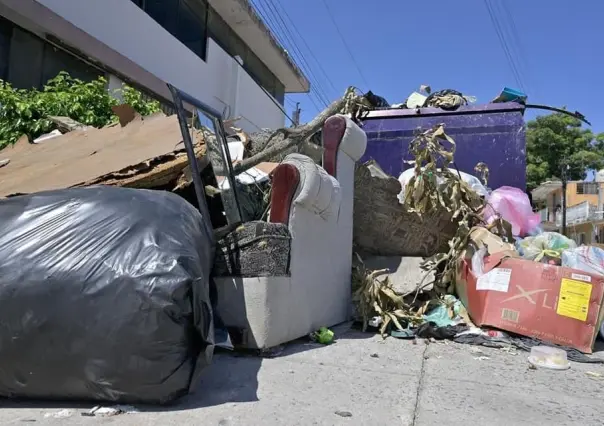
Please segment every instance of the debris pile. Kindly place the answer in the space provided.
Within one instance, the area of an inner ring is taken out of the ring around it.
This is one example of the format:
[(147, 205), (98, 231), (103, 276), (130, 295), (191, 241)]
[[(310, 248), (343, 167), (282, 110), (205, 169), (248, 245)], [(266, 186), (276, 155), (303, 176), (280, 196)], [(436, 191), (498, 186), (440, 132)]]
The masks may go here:
[[(388, 279), (381, 277), (389, 270), (368, 271), (360, 258), (357, 254), (356, 263), (353, 268), (352, 281), (353, 301), (356, 305), (357, 314), (362, 322), (362, 328), (365, 332), (372, 321), (374, 325), (380, 324), (380, 332), (383, 336), (392, 324), (399, 330), (403, 329), (402, 323), (421, 323), (421, 316), (414, 315), (411, 310), (411, 306), (402, 295), (397, 294)], [(376, 316), (380, 318), (376, 321), (372, 319)]]
[(458, 91), (450, 89), (446, 89), (432, 92), (431, 86), (423, 85), (419, 87), (419, 91), (412, 92), (407, 99), (403, 103), (393, 104), (391, 108), (410, 109), (415, 109), (429, 107), (438, 108), (449, 111), (457, 110), (459, 107), (467, 105), (476, 101), (475, 97), (465, 95)]
[(603, 302), (604, 296), (604, 251), (596, 247), (577, 247), (573, 241), (559, 234), (542, 232), (525, 193), (514, 188), (487, 189), (489, 170), (487, 164), (479, 163), (475, 169), (484, 188), (476, 191), (455, 167), (455, 143), (441, 125), (418, 133), (410, 146), (413, 156), (413, 175), (405, 180), (403, 197), (397, 198), (397, 180), (385, 174), (374, 162), (359, 166), (355, 186), (355, 248), (364, 258), (375, 254), (394, 256), (421, 256), (425, 258), (421, 268), (434, 275), (434, 280), (418, 282), (415, 291), (399, 292), (388, 277), (388, 270), (367, 270), (359, 258), (353, 274), (353, 295), (358, 319), (364, 329), (376, 327), (383, 336), (446, 338), (462, 343), (513, 346), (526, 350), (544, 342), (565, 349), (569, 359), (584, 362), (597, 362), (577, 351), (590, 354), (604, 316)]
[[(481, 161), (474, 167), (475, 176), (460, 171), (455, 163), (456, 145), (443, 124), (417, 131), (408, 149), (413, 157), (409, 169), (397, 177), (386, 174), (375, 160), (357, 165), (354, 178), (354, 204), (353, 235), (355, 256), (352, 274), (352, 299), (362, 331), (374, 329), (384, 337), (446, 339), (465, 344), (540, 351), (543, 343), (562, 349), (566, 359), (583, 362), (599, 362), (582, 353), (590, 353), (604, 317), (604, 250), (597, 247), (577, 247), (573, 241), (557, 233), (540, 232), (539, 221), (522, 189), (506, 187), (489, 190), (489, 166)], [(361, 96), (352, 88), (306, 125), (248, 134), (228, 123), (226, 147), (218, 145), (215, 131), (189, 125), (210, 211), (210, 219), (218, 240), (211, 270), (212, 277), (290, 277), (292, 235), (287, 223), (267, 223), (271, 197), (270, 173), (289, 153), (302, 152), (319, 164), (324, 156), (318, 136), (328, 117), (344, 113), (359, 122), (368, 111), (384, 108), (414, 108), (431, 107), (452, 111), (474, 100), (454, 90), (433, 91), (425, 85), (398, 106), (370, 92)], [(169, 190), (193, 201), (192, 173), (177, 117), (159, 114), (143, 118), (122, 107), (119, 123), (98, 130), (60, 119), (60, 132), (43, 136), (33, 144), (23, 140), (2, 154), (9, 158), (0, 161), (0, 178), (4, 184), (0, 197), (52, 189), (100, 185)], [(369, 270), (366, 259), (373, 256), (421, 257), (421, 276), (411, 289), (401, 290), (387, 269)], [(219, 235), (213, 219), (224, 220), (222, 197), (234, 181), (242, 224)], [(320, 344), (332, 344), (336, 335), (323, 326), (309, 337)], [(93, 409), (89, 415), (111, 415), (132, 411), (126, 408)], [(227, 150), (233, 163), (218, 173), (218, 165)], [(535, 356), (535, 364), (545, 364)], [(148, 399), (162, 399), (152, 394)]]

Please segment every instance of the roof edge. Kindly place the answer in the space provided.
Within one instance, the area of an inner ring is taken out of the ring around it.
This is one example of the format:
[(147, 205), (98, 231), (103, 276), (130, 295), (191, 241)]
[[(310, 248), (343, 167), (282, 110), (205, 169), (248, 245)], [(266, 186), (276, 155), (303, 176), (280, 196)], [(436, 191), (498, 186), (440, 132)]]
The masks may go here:
[[(258, 14), (249, 0), (208, 0), (209, 3), (238, 36), (242, 38), (249, 47), (280, 81), (284, 85), (286, 93), (305, 93), (310, 91), (310, 82), (285, 49), (278, 41), (273, 33)], [(265, 51), (268, 46), (271, 52)]]

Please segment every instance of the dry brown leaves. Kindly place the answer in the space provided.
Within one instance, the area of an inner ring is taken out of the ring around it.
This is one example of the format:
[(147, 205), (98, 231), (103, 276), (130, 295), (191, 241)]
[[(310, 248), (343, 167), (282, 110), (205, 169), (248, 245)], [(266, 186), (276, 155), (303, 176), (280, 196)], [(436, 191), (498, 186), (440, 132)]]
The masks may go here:
[(382, 320), (379, 333), (384, 336), (391, 326), (395, 326), (399, 331), (404, 329), (403, 324), (414, 323), (422, 323), (421, 315), (412, 312), (412, 307), (406, 303), (402, 295), (396, 293), (391, 284), (388, 277), (382, 276), (390, 271), (387, 269), (372, 271), (366, 268), (361, 258), (357, 254), (352, 276), (353, 294), (353, 301), (357, 309), (357, 314), (362, 318), (363, 326), (363, 332), (367, 329), (369, 321), (372, 317), (379, 316)]
[[(410, 145), (410, 150), (416, 159), (412, 162), (415, 172), (414, 176), (407, 185), (405, 191), (405, 204), (420, 215), (435, 209), (452, 213), (452, 220), (457, 222), (457, 233), (449, 242), (449, 250), (445, 253), (440, 253), (427, 259), (421, 267), (426, 271), (433, 271), (435, 275), (435, 289), (441, 293), (454, 293), (455, 266), (459, 256), (468, 244), (468, 239), (471, 228), (482, 223), (480, 213), (486, 202), (462, 180), (461, 176), (457, 170), (451, 170), (449, 166), (454, 165), (455, 141), (446, 134), (443, 125), (438, 125), (417, 135)], [(480, 163), (475, 167), (482, 174), (482, 179), (485, 184), (488, 177), (488, 168), (485, 163)]]

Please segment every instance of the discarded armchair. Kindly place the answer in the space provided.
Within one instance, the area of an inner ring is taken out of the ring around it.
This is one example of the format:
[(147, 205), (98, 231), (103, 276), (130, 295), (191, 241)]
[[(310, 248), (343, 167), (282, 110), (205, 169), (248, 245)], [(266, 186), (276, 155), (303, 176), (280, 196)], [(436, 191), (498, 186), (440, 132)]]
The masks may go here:
[(238, 268), (225, 269), (236, 272), (229, 276), (223, 271), (216, 279), (219, 311), (235, 342), (247, 347), (260, 349), (269, 348), (301, 337), (323, 326), (330, 326), (347, 320), (350, 313), (354, 184), (355, 163), (364, 153), (366, 146), (366, 134), (348, 117), (337, 115), (328, 119), (323, 128), (324, 168), (316, 164), (308, 157), (300, 154), (291, 154), (274, 170), (269, 222), (249, 222), (239, 231), (245, 235), (248, 253), (239, 255)]

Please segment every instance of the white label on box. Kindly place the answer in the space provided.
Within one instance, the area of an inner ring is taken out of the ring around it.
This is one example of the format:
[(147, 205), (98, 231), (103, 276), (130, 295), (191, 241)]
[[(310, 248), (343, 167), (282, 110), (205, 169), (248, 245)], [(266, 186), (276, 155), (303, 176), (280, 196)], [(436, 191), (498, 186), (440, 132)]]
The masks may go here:
[(591, 282), (591, 277), (587, 275), (572, 273), (571, 276), (571, 278), (577, 280), (587, 282)]
[(485, 291), (488, 290), (502, 292), (508, 292), (511, 275), (512, 270), (508, 268), (496, 268), (478, 278), (476, 286), (476, 289)]

